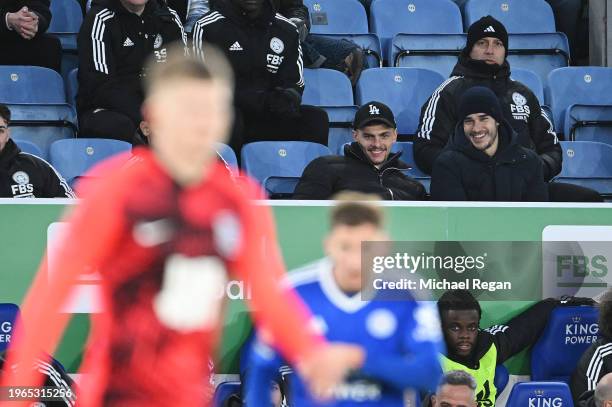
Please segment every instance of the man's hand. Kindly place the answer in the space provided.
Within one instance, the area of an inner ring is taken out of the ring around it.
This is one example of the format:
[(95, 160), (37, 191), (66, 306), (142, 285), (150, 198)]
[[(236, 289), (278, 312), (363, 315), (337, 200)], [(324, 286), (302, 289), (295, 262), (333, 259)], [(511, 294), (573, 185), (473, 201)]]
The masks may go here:
[(12, 13), (7, 13), (6, 21), (7, 23), (7, 27), (15, 31), (25, 39), (30, 40), (37, 34), (39, 21), (38, 17), (35, 13), (30, 11), (27, 7), (23, 7), (18, 12)]
[(307, 384), (311, 392), (314, 397), (323, 400), (328, 400), (332, 398), (334, 389), (342, 382), (350, 371), (361, 367), (365, 359), (365, 355), (362, 347), (356, 345), (336, 343), (321, 347), (311, 354), (307, 359), (300, 362), (297, 367), (300, 374)]

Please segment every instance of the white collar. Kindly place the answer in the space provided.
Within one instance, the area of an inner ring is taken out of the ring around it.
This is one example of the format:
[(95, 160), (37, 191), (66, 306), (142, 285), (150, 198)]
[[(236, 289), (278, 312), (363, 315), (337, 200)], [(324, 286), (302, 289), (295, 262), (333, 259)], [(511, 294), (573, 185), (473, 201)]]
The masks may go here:
[(361, 298), (361, 291), (351, 296), (349, 296), (339, 288), (333, 276), (333, 265), (329, 258), (321, 259), (319, 270), (319, 282), (324, 295), (337, 307), (347, 313), (354, 313), (358, 311), (369, 304), (369, 301), (363, 300)]

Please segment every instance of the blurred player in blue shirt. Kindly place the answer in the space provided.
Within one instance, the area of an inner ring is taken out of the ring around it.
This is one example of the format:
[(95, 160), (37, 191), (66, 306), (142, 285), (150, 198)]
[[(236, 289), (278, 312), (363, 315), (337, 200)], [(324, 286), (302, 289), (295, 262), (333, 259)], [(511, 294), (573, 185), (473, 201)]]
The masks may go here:
[[(362, 291), (361, 253), (362, 242), (389, 240), (383, 229), (383, 213), (374, 205), (357, 201), (371, 200), (369, 195), (350, 193), (332, 209), (331, 229), (324, 242), (326, 257), (291, 273), (288, 280), (309, 308), (313, 316), (313, 323), (329, 341), (359, 344), (363, 352), (363, 362), (361, 367), (350, 373), (346, 381), (334, 389), (334, 402), (326, 403), (326, 407), (375, 407), (399, 407), (404, 405), (404, 394), (406, 389), (434, 390), (442, 373), (437, 353), (443, 351), (442, 336), (436, 308), (433, 304), (417, 303), (409, 293), (402, 293), (402, 300), (384, 300), (378, 294), (368, 301)], [(249, 407), (270, 406), (270, 380), (278, 375), (278, 368), (284, 362), (262, 339), (254, 341), (250, 354), (246, 383), (246, 400)], [(290, 405), (297, 407), (314, 407), (319, 405), (307, 391), (300, 376), (290, 378)]]

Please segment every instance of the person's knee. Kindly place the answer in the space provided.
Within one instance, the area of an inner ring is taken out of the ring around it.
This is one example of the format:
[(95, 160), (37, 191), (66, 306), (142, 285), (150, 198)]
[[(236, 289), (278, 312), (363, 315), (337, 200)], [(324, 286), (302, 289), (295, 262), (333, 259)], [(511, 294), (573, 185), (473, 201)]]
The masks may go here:
[(116, 139), (131, 142), (132, 144), (137, 126), (129, 117), (121, 113), (108, 110), (100, 110), (86, 113), (81, 116), (81, 128), (80, 137), (103, 138)]

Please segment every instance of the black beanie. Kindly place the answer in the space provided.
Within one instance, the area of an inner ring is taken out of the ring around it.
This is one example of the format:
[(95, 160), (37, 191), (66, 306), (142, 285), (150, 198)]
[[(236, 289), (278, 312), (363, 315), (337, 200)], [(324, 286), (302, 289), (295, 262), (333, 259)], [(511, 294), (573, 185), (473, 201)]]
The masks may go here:
[(475, 43), (479, 40), (486, 37), (491, 37), (498, 38), (503, 44), (505, 48), (505, 54), (507, 57), (508, 51), (508, 34), (503, 24), (488, 14), (487, 16), (483, 17), (475, 22), (469, 27), (467, 36), (466, 51), (468, 55), (471, 51)]
[(470, 88), (461, 96), (459, 108), (459, 117), (460, 121), (464, 120), (466, 116), (476, 113), (484, 113), (495, 119), (498, 123), (502, 122), (503, 118), (500, 104), (498, 99), (491, 89), (483, 86), (477, 86)]

